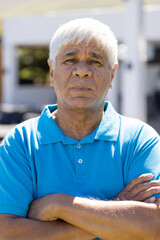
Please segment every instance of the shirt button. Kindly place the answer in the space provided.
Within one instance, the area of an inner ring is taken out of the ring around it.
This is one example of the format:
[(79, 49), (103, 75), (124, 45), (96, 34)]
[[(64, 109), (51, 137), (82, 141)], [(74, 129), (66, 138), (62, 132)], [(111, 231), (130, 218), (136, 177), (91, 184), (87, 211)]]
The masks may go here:
[(81, 144), (78, 144), (77, 147), (79, 150), (81, 148)]
[(83, 161), (82, 159), (78, 159), (78, 163), (80, 164), (84, 162)]

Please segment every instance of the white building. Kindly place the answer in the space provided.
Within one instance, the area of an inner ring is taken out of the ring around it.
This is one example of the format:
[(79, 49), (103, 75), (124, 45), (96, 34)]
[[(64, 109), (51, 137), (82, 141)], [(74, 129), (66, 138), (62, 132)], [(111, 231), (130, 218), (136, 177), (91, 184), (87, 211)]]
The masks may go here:
[[(90, 17), (98, 19), (110, 26), (118, 39), (120, 44), (120, 61), (120, 66), (114, 82), (114, 87), (109, 94), (108, 98), (109, 98), (116, 109), (126, 115), (139, 118), (143, 120), (147, 120), (147, 99), (151, 99), (155, 92), (158, 73), (160, 70), (160, 64), (159, 60), (154, 60), (156, 51), (158, 52), (160, 48), (160, 7), (144, 7), (142, 12), (139, 3), (142, 1), (136, 0), (130, 0), (124, 9), (119, 10), (111, 9), (97, 9), (82, 11), (73, 11), (36, 16), (29, 16), (13, 17), (5, 19), (3, 25), (3, 37), (2, 41), (3, 51), (3, 71), (4, 69), (3, 80), (2, 103), (15, 104), (24, 104), (41, 108), (42, 105), (53, 103), (56, 101), (54, 93), (52, 88), (48, 86), (20, 85), (18, 79), (18, 71), (19, 65), (17, 55), (17, 48), (24, 46), (48, 46), (53, 34), (60, 25), (72, 19), (79, 17)], [(142, 48), (147, 45), (147, 54), (150, 59), (153, 60), (153, 64), (146, 64), (145, 49)], [(125, 43), (128, 47), (128, 51), (127, 49)], [(139, 46), (141, 47), (139, 51)]]

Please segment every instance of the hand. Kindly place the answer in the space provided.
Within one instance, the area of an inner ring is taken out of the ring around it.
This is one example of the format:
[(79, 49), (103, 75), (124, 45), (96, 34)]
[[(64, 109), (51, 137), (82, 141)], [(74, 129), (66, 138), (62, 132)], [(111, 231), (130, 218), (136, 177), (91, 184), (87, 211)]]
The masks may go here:
[(29, 207), (28, 214), (28, 218), (44, 221), (52, 221), (57, 220), (56, 213), (56, 195), (58, 194), (50, 194), (38, 199), (32, 201)]
[(128, 183), (128, 184), (116, 197), (117, 200), (129, 200), (142, 201), (146, 202), (151, 203), (155, 202), (156, 198), (151, 196), (158, 193), (160, 193), (160, 180), (155, 180), (149, 181), (153, 178), (153, 174), (149, 173), (147, 174), (143, 174), (136, 178), (135, 178)]

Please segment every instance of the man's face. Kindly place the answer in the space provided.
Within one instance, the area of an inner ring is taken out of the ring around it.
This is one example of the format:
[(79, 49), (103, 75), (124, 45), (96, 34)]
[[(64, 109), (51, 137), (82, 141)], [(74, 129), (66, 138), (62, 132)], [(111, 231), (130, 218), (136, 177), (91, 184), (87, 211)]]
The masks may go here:
[(49, 63), (50, 67), (51, 80), (55, 90), (57, 97), (57, 102), (59, 107), (63, 107), (71, 109), (95, 109), (103, 104), (108, 91), (112, 86), (113, 77), (117, 66), (116, 65), (114, 70), (112, 70), (110, 68), (107, 56), (104, 50), (103, 50), (97, 46), (96, 42), (93, 39), (88, 45), (84, 42), (77, 44), (69, 44), (62, 49), (56, 59), (56, 63), (54, 71), (52, 70), (51, 63)]

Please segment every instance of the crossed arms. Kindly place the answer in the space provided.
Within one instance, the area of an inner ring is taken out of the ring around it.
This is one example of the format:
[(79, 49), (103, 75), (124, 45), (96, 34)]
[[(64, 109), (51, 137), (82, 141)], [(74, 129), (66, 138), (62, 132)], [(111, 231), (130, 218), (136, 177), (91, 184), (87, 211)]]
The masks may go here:
[(153, 178), (152, 174), (144, 174), (139, 177), (134, 179), (127, 185), (125, 189), (118, 194), (116, 199), (112, 201), (103, 201), (70, 196), (65, 194), (52, 194), (33, 201), (28, 212), (28, 218), (24, 218), (13, 215), (5, 214), (0, 214), (0, 239), (6, 240), (10, 239), (21, 240), (54, 240), (68, 239), (75, 240), (81, 239), (86, 240), (93, 239), (97, 237), (110, 240), (126, 240), (130, 239), (139, 240), (155, 240), (159, 238), (160, 230), (160, 226), (159, 199), (156, 200), (152, 195), (160, 192), (160, 181), (149, 181)]

